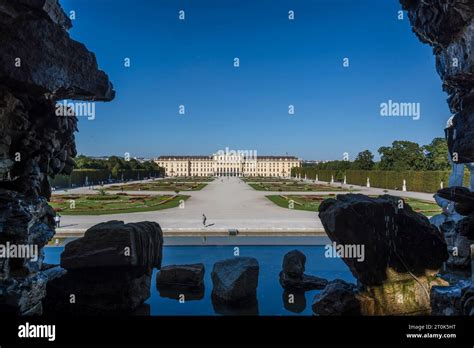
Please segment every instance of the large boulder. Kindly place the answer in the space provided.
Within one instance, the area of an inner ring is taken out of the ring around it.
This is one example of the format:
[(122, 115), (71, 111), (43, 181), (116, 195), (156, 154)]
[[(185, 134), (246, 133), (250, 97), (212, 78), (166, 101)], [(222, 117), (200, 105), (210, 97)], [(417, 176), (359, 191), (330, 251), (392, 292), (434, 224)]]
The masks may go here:
[(221, 302), (232, 305), (239, 305), (256, 302), (256, 292), (258, 284), (259, 268), (258, 262), (255, 258), (247, 257), (237, 257), (220, 261), (215, 263), (211, 275), (213, 285), (212, 296), (217, 302)]
[(306, 257), (300, 250), (293, 250), (284, 255), (282, 270), (279, 277), (280, 283), (283, 288), (288, 290), (295, 289), (307, 290), (322, 289), (328, 284), (327, 280), (314, 276), (304, 274), (305, 269)]
[(163, 238), (160, 226), (154, 222), (144, 222), (125, 224), (120, 221), (112, 221), (96, 225), (87, 230), (82, 238), (73, 241), (67, 244), (61, 256), (61, 267), (45, 270), (49, 277), (47, 296), (44, 302), (45, 310), (49, 313), (59, 312), (75, 315), (96, 315), (121, 313), (131, 314), (141, 306), (150, 296), (150, 289), (152, 269), (161, 267)]
[(110, 222), (101, 223), (90, 228), (86, 231), (83, 237), (66, 244), (64, 251), (61, 256), (61, 266), (68, 270), (96, 268), (127, 267), (137, 267), (149, 270), (161, 267), (163, 239), (161, 228), (156, 222), (147, 222), (131, 223), (125, 224), (121, 221), (108, 221)]
[(418, 276), (422, 276), (429, 272), (438, 270), (448, 258), (447, 246), (442, 235), (435, 226), (431, 225), (426, 217), (413, 211), (411, 207), (400, 198), (386, 195), (374, 198), (358, 194), (338, 195), (336, 199), (325, 200), (319, 207), (319, 216), (330, 239), (338, 245), (349, 247), (359, 246), (363, 248), (363, 260), (352, 255), (343, 255), (342, 259), (349, 267), (353, 275), (363, 284), (369, 286), (382, 285), (387, 279), (387, 270), (391, 269), (399, 273), (411, 273)]

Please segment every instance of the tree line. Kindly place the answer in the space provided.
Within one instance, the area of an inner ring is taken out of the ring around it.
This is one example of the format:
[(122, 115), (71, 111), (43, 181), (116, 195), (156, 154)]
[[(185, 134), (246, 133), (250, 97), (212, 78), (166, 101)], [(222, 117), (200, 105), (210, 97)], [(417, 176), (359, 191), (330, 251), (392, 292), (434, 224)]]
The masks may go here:
[(108, 170), (116, 178), (121, 171), (132, 170), (142, 170), (144, 171), (155, 172), (163, 170), (152, 160), (141, 162), (133, 158), (127, 160), (123, 158), (116, 156), (111, 156), (106, 159), (102, 159), (92, 158), (84, 155), (80, 155), (75, 158), (75, 169), (97, 169)]
[(338, 160), (306, 165), (322, 170), (335, 170), (340, 171), (351, 170), (376, 170), (399, 171), (441, 171), (450, 169), (450, 165), (448, 159), (448, 147), (445, 138), (434, 138), (430, 144), (426, 145), (420, 145), (414, 142), (397, 140), (393, 142), (391, 146), (384, 146), (379, 148), (380, 161), (374, 162), (374, 156), (371, 151), (365, 150), (359, 153), (354, 161), (344, 160)]

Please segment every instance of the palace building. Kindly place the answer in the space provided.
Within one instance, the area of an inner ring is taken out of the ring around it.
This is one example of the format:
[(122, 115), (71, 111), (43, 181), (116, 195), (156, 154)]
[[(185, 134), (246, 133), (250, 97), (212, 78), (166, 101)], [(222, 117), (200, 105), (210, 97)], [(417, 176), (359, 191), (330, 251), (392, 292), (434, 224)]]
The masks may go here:
[(221, 151), (210, 156), (161, 156), (153, 160), (160, 166), (165, 169), (165, 175), (173, 177), (180, 176), (251, 176), (274, 177), (291, 177), (291, 168), (300, 167), (301, 162), (297, 157), (291, 156), (264, 156), (248, 155), (233, 151), (227, 152)]

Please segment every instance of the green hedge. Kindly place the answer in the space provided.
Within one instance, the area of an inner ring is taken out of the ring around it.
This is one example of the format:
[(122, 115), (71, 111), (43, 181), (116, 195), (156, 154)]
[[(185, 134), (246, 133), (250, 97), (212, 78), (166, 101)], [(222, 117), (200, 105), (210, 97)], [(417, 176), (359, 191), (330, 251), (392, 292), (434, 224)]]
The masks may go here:
[[(333, 170), (319, 170), (309, 167), (300, 167), (292, 169), (292, 175), (296, 176), (300, 174), (303, 179), (305, 177), (314, 180), (318, 174), (318, 180), (330, 182), (332, 175), (335, 181), (343, 181), (345, 175), (347, 180), (347, 184), (366, 186), (367, 178), (370, 178), (371, 187), (390, 189), (397, 189), (401, 190), (403, 185), (403, 180), (406, 180), (407, 190), (411, 191), (433, 193), (440, 189), (440, 183), (443, 182), (445, 188), (447, 185), (450, 171), (388, 171), (372, 170), (374, 171), (358, 170), (337, 171)], [(469, 175), (466, 171), (464, 178), (464, 185), (469, 187)]]
[[(84, 186), (86, 182), (86, 177), (89, 185), (97, 185), (101, 182), (106, 182), (108, 179), (113, 177), (109, 171), (105, 169), (75, 169), (69, 176), (63, 175), (57, 175), (54, 179), (50, 179), (51, 186), (58, 188), (69, 188), (73, 187)], [(134, 170), (124, 170), (120, 171), (117, 180), (122, 180), (122, 174), (125, 181), (132, 180), (138, 180), (148, 176), (157, 177), (160, 175), (160, 171)]]

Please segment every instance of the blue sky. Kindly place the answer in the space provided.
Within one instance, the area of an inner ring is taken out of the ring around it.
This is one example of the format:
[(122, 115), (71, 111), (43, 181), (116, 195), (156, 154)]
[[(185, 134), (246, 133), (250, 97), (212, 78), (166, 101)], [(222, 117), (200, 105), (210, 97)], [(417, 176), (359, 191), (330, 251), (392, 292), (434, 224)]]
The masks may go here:
[[(369, 149), (375, 153), (380, 146), (388, 145), (394, 140), (411, 140), (424, 145), (442, 134), (449, 111), (430, 47), (419, 42), (412, 32), (407, 18), (401, 21), (397, 17), (400, 6), (397, 0), (148, 0), (60, 0), (66, 11), (74, 10), (76, 15), (70, 35), (96, 53), (99, 65), (109, 76), (117, 92), (114, 102), (97, 104), (95, 120), (80, 119), (77, 140), (78, 152), (89, 155), (122, 155), (127, 151), (133, 156), (152, 157), (167, 154), (210, 154), (227, 147), (237, 150), (255, 150), (262, 155), (290, 154), (305, 159), (342, 159), (343, 153), (348, 152), (352, 160), (361, 150)], [(401, 102), (416, 102), (421, 104), (421, 118), (417, 121), (408, 118), (380, 116), (380, 104), (389, 100)], [(186, 21), (178, 21), (179, 9), (185, 10)], [(288, 10), (295, 10), (295, 21), (288, 21)], [(131, 59), (131, 68), (125, 68), (122, 63), (127, 56)], [(178, 115), (179, 104), (185, 104), (186, 115)], [(342, 64), (345, 57), (350, 58), (350, 68), (344, 68)], [(288, 115), (289, 104), (295, 105), (295, 115)], [(240, 68), (234, 68), (233, 60), (237, 56), (240, 60)]]

